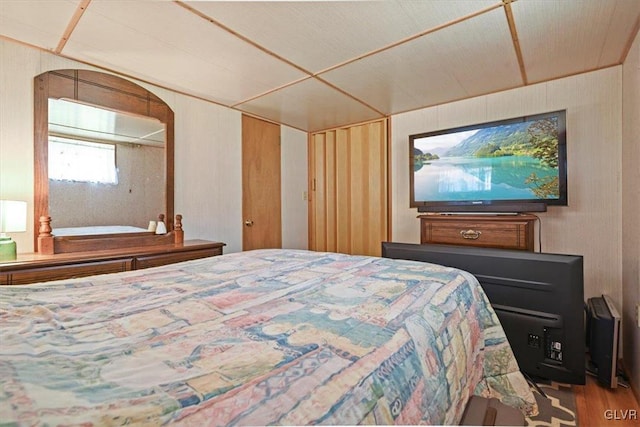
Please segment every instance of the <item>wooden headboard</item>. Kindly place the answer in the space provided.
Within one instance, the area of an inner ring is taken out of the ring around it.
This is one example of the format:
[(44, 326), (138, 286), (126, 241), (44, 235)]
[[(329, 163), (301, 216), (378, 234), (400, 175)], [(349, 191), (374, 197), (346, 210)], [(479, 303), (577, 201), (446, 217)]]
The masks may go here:
[[(80, 252), (147, 246), (154, 246), (172, 244), (182, 244), (184, 240), (184, 232), (182, 228), (182, 215), (177, 214), (175, 218), (175, 223), (172, 230), (164, 234), (157, 234), (152, 231), (129, 233), (95, 234), (88, 234), (68, 236), (57, 236), (53, 234), (50, 216), (41, 216), (37, 241), (38, 245), (38, 251), (42, 254), (50, 254)], [(163, 219), (164, 214), (158, 218)]]

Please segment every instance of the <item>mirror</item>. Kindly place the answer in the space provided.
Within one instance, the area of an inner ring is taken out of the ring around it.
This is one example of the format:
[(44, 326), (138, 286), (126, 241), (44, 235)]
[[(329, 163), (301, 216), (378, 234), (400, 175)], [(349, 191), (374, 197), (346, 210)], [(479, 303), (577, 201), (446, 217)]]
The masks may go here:
[[(150, 220), (156, 220), (159, 213), (164, 213), (169, 231), (173, 222), (173, 112), (164, 102), (145, 89), (127, 80), (108, 74), (83, 70), (55, 70), (35, 77), (35, 102), (34, 175), (35, 181), (34, 230), (38, 230), (40, 216), (51, 216), (55, 236), (76, 234), (78, 230), (98, 234), (104, 233), (106, 229), (117, 232), (145, 230)], [(37, 232), (35, 238), (37, 249)]]

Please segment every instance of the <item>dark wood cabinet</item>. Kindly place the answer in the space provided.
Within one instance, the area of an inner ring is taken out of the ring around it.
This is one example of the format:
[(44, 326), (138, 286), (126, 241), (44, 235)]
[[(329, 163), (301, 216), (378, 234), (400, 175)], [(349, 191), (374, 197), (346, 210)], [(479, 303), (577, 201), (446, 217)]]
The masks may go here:
[(421, 223), (421, 244), (431, 243), (512, 249), (534, 251), (534, 226), (537, 216), (528, 214), (508, 215), (463, 215), (441, 214), (419, 215)]
[(133, 270), (163, 265), (211, 256), (222, 255), (225, 243), (200, 240), (188, 240), (181, 244), (172, 244), (100, 251), (77, 252), (69, 254), (63, 254), (45, 255), (37, 253), (29, 254), (19, 254), (15, 261), (5, 262), (0, 262), (0, 285), (17, 285), (88, 276), (98, 274), (110, 273)]

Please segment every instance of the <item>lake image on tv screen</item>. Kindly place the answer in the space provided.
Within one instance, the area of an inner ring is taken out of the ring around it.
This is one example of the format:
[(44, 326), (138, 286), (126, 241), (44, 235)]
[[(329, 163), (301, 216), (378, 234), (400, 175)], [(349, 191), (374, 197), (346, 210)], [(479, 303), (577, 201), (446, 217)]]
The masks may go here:
[(542, 119), (460, 132), (438, 135), (414, 139), (414, 201), (516, 200), (531, 199), (554, 199), (559, 197), (558, 162), (558, 118), (550, 117)]

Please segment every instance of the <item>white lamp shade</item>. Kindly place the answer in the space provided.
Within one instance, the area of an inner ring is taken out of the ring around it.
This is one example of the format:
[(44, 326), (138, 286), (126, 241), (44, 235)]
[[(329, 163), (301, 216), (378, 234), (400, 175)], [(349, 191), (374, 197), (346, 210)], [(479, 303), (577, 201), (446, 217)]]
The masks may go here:
[(9, 232), (25, 232), (27, 229), (27, 202), (23, 201), (0, 200), (0, 232), (6, 233)]

